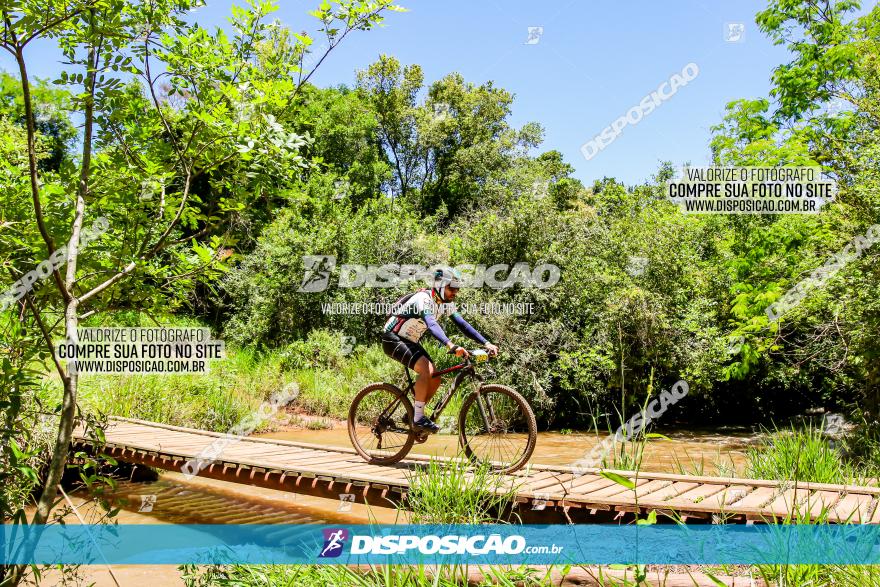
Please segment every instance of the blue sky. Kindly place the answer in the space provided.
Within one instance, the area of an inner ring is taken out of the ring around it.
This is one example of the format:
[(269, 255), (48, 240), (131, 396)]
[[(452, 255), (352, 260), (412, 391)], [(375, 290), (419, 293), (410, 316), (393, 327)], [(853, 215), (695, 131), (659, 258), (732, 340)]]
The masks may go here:
[[(666, 3), (641, 1), (623, 3), (574, 1), (550, 4), (534, 2), (400, 0), (409, 12), (388, 14), (384, 27), (350, 35), (333, 53), (311, 80), (319, 85), (354, 84), (356, 70), (365, 68), (382, 53), (394, 55), (404, 64), (420, 63), (428, 83), (456, 70), (468, 81), (479, 84), (489, 80), (515, 94), (511, 122), (517, 126), (536, 120), (546, 129), (542, 150), (558, 149), (576, 169), (576, 175), (588, 184), (604, 176), (615, 177), (631, 185), (648, 179), (664, 159), (675, 163), (707, 164), (710, 127), (720, 121), (726, 103), (737, 98), (767, 96), (772, 68), (788, 59), (785, 50), (770, 43), (754, 25), (754, 15), (766, 7), (766, 1), (745, 0), (720, 2), (689, 0)], [(582, 145), (690, 62), (698, 64), (700, 75), (635, 125), (627, 127), (617, 139), (589, 161), (579, 152)], [(281, 0), (277, 18), (295, 30), (314, 29), (313, 18), (306, 14), (317, 2)], [(31, 75), (54, 78), (61, 69), (55, 48), (46, 43), (31, 47)], [(231, 1), (208, 1), (209, 5), (193, 13), (194, 19), (204, 26), (224, 25)], [(741, 42), (727, 42), (724, 37), (726, 23), (744, 23), (745, 31)], [(544, 28), (538, 44), (526, 44), (529, 27)], [(6, 53), (0, 59), (0, 68), (15, 72), (14, 64)]]

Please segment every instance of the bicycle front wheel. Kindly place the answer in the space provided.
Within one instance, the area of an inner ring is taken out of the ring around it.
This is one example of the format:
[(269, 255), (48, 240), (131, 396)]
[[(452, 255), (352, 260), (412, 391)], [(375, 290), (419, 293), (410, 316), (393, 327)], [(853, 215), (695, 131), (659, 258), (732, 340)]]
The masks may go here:
[(467, 456), (476, 461), (487, 463), (504, 473), (514, 472), (526, 464), (534, 450), (537, 438), (537, 429), (535, 417), (528, 403), (520, 394), (507, 386), (491, 384), (481, 386), (478, 390), (466, 398), (459, 415), (459, 432), (461, 444)]
[(348, 420), (348, 432), (354, 448), (368, 462), (376, 464), (393, 464), (404, 458), (414, 444), (415, 434), (412, 425), (414, 408), (402, 390), (388, 383), (373, 383), (362, 389), (355, 397), (350, 408)]

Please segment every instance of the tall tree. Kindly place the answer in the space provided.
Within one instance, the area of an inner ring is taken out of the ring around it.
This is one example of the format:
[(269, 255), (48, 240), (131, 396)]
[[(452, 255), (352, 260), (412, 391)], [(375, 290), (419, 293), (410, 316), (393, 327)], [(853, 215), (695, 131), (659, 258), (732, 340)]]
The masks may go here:
[[(31, 523), (44, 524), (49, 518), (66, 462), (77, 410), (78, 375), (74, 363), (63, 364), (56, 354), (53, 340), (61, 334), (75, 343), (80, 320), (113, 305), (115, 287), (123, 283), (145, 300), (178, 299), (195, 276), (218, 269), (225, 249), (224, 235), (231, 217), (248, 204), (255, 178), (291, 177), (308, 164), (299, 151), (309, 138), (287, 131), (269, 112), (288, 103), (315, 68), (303, 73), (303, 58), (313, 41), (307, 35), (296, 35), (287, 52), (266, 50), (266, 44), (277, 37), (279, 26), (266, 18), (277, 6), (266, 0), (254, 0), (245, 8), (233, 6), (228, 33), (221, 29), (211, 32), (184, 19), (188, 12), (203, 4), (198, 0), (28, 0), (3, 4), (0, 46), (14, 57), (18, 71), (26, 141), (25, 186), (15, 184), (3, 192), (4, 223), (0, 231), (18, 230), (15, 253), (5, 260), (14, 280), (38, 266), (53, 287), (26, 278), (8, 309), (39, 331), (64, 388), (52, 456)], [(56, 82), (75, 90), (68, 115), (82, 121), (79, 154), (72, 163), (53, 171), (41, 166), (40, 141), (30, 69), (32, 42), (54, 39), (69, 66)], [(320, 60), (351, 30), (367, 30), (382, 21), (382, 11), (394, 7), (386, 0), (371, 1), (343, 0), (335, 5), (325, 1), (313, 12), (329, 41)], [(211, 213), (206, 214), (194, 186), (208, 176), (219, 186)], [(26, 567), (11, 568), (10, 583), (21, 581)], [(210, 175), (222, 167), (227, 173), (220, 177)]]

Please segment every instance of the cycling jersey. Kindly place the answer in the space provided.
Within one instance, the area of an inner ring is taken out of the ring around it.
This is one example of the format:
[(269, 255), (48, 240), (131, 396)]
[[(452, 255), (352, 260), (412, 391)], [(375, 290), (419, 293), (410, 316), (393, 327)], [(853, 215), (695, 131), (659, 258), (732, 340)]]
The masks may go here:
[(431, 290), (424, 289), (404, 297), (396, 305), (384, 327), (383, 332), (395, 334), (403, 339), (418, 343), (426, 331), (430, 331), (433, 336), (444, 345), (449, 344), (449, 339), (437, 321), (438, 317), (451, 317), (453, 321), (465, 335), (481, 344), (486, 344), (487, 340), (458, 313), (455, 304), (451, 302), (438, 304)]

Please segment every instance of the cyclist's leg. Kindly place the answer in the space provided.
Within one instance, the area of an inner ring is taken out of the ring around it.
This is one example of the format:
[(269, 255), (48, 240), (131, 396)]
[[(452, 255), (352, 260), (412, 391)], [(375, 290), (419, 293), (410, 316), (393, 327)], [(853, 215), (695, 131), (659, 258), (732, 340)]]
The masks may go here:
[(435, 433), (439, 431), (439, 427), (424, 413), (425, 405), (435, 393), (440, 385), (440, 381), (439, 377), (434, 377), (435, 367), (428, 357), (425, 356), (420, 358), (416, 364), (415, 369), (419, 375), (415, 387), (415, 391), (416, 399), (414, 403), (414, 416), (415, 424), (428, 432)]
[[(416, 398), (415, 403), (414, 423), (417, 423), (424, 418), (424, 407), (437, 390), (441, 382), (438, 378), (432, 377), (435, 371), (433, 363), (424, 348), (418, 343), (404, 339), (393, 333), (384, 333), (382, 336), (383, 350), (388, 356), (414, 370), (418, 375), (414, 388)], [(425, 428), (434, 433), (439, 429), (428, 418), (428, 423), (424, 424)]]
[(441, 385), (441, 377), (434, 377), (436, 369), (432, 361), (426, 355), (419, 358), (414, 367), (419, 376), (415, 384), (415, 395), (416, 401), (427, 402), (432, 398)]
[(392, 359), (411, 369), (415, 369), (415, 366), (421, 357), (427, 357), (427, 353), (420, 344), (401, 338), (393, 333), (383, 333), (381, 337), (383, 352)]

